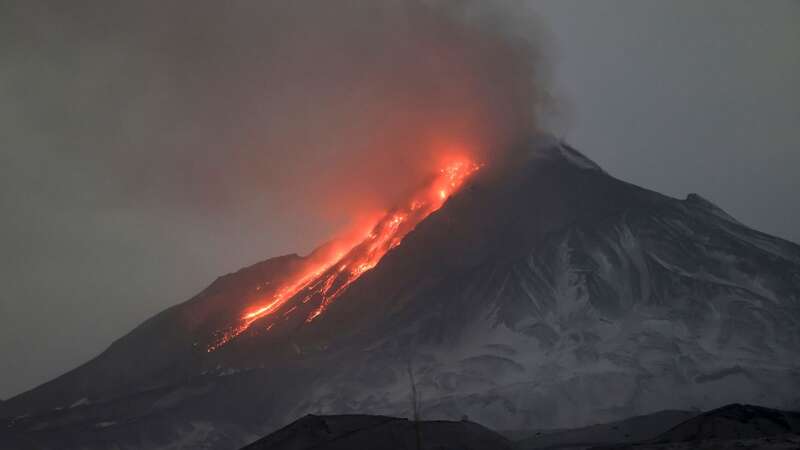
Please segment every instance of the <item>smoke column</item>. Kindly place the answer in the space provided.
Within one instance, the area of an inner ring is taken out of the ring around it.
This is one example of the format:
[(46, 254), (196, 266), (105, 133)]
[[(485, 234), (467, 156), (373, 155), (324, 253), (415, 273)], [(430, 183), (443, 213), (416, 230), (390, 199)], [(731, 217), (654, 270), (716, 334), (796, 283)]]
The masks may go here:
[(293, 251), (304, 253), (417, 190), (441, 165), (440, 157), (452, 152), (486, 163), (541, 124), (540, 110), (547, 106), (547, 53), (542, 49), (541, 26), (521, 2), (277, 1), (30, 0), (4, 3), (0, 8), (0, 137), (0, 197), (6, 213), (1, 229), (5, 251), (18, 256), (2, 267), (13, 288), (0, 305), (4, 318), (1, 350), (13, 356), (18, 383), (5, 389), (6, 394), (40, 382), (93, 356), (113, 339), (155, 313), (190, 296), (216, 276), (272, 256)]
[[(141, 206), (192, 208), (216, 213), (260, 199), (265, 210), (277, 220), (282, 210), (317, 219), (350, 217), (374, 206), (382, 207), (415, 186), (436, 167), (435, 156), (450, 147), (468, 151), (483, 162), (533, 130), (545, 98), (546, 64), (537, 20), (519, 4), (489, 4), (482, 2), (309, 1), (305, 2), (111, 2), (86, 0), (79, 2), (34, 2), (14, 9), (7, 20), (9, 27), (30, 27), (34, 32), (18, 51), (27, 51), (28, 64), (42, 64), (41, 77), (60, 76), (64, 93), (45, 99), (51, 114), (63, 113), (58, 124), (75, 143), (70, 159), (90, 162), (82, 170), (110, 171), (116, 178), (108, 194)], [(54, 40), (63, 41), (63, 47), (44, 52)], [(30, 115), (44, 114), (32, 100)]]

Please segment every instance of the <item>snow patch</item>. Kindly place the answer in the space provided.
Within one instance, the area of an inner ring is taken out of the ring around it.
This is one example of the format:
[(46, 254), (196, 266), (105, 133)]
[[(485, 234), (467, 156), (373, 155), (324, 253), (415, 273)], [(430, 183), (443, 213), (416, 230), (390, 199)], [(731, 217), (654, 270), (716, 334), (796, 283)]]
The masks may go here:
[(76, 401), (72, 404), (71, 404), (69, 408), (75, 408), (80, 406), (87, 405), (90, 403), (88, 399), (89, 398), (84, 397)]

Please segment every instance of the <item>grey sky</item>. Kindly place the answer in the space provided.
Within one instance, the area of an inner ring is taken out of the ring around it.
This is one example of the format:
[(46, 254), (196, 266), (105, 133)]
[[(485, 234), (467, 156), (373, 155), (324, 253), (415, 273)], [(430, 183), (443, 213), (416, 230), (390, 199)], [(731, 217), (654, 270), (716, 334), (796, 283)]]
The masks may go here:
[[(329, 183), (341, 183), (345, 176), (335, 171), (315, 182), (297, 182), (341, 161), (334, 143), (343, 136), (354, 149), (362, 144), (340, 130), (349, 123), (315, 111), (318, 105), (341, 105), (339, 116), (355, 116), (368, 125), (374, 109), (361, 109), (348, 93), (355, 85), (393, 78), (377, 69), (356, 80), (330, 55), (326, 63), (338, 89), (319, 83), (314, 66), (305, 67), (303, 58), (281, 53), (283, 41), (299, 42), (304, 51), (326, 56), (326, 48), (302, 31), (289, 32), (280, 26), (282, 10), (249, 11), (245, 1), (221, 14), (208, 3), (190, 2), (193, 8), (97, 8), (98, 2), (83, 1), (47, 8), (47, 1), (0, 6), (0, 245), (0, 281), (4, 287), (0, 309), (0, 397), (10, 396), (82, 363), (149, 316), (196, 293), (217, 276), (276, 254), (307, 251), (340, 224), (349, 211), (317, 211), (325, 205), (297, 205), (296, 198), (317, 198)], [(552, 0), (527, 2), (540, 19), (530, 18), (531, 37), (544, 40), (547, 55), (536, 61), (548, 66), (562, 115), (554, 125), (570, 142), (619, 178), (678, 197), (697, 191), (756, 229), (800, 242), (800, 177), (800, 3), (793, 1)], [(310, 80), (275, 89), (274, 97), (254, 97), (254, 91), (285, 80), (273, 60), (261, 63), (262, 52), (282, 58)], [(310, 26), (326, 28), (328, 21), (368, 21), (351, 7), (337, 12), (308, 3), (304, 13)], [(355, 45), (351, 57), (367, 52), (383, 68), (381, 46), (393, 43)], [(375, 181), (356, 175), (351, 188), (362, 189)], [(273, 149), (305, 144), (311, 149), (300, 153)], [(518, 72), (512, 63), (501, 79), (511, 83)], [(413, 89), (427, 89), (424, 76)], [(361, 154), (355, 151), (345, 161), (358, 161)], [(403, 61), (402, 44), (393, 55)], [(323, 136), (327, 145), (305, 135)], [(391, 180), (383, 195), (393, 195)]]

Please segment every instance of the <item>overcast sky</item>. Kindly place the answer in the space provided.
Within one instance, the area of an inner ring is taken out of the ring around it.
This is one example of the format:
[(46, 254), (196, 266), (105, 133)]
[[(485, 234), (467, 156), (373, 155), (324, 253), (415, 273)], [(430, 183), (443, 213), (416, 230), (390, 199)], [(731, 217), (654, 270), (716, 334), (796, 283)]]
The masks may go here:
[[(348, 176), (321, 168), (359, 161), (363, 154), (338, 147), (370, 149), (378, 137), (342, 130), (350, 126), (382, 128), (394, 114), (413, 125), (444, 120), (472, 86), (506, 102), (513, 91), (485, 86), (479, 77), (463, 83), (448, 76), (452, 88), (441, 94), (420, 65), (419, 48), (458, 50), (472, 38), (439, 23), (394, 33), (393, 8), (365, 11), (352, 4), (333, 11), (330, 2), (306, 2), (303, 8), (258, 7), (252, 2), (230, 3), (221, 14), (214, 2), (175, 2), (174, 6), (108, 7), (108, 1), (78, 0), (71, 2), (0, 2), (0, 284), (0, 399), (30, 388), (87, 360), (149, 316), (198, 292), (216, 277), (271, 256), (306, 251), (325, 238), (353, 212), (312, 202), (298, 205), (297, 198), (316, 199), (334, 182), (360, 192), (376, 182), (367, 175)], [(438, 66), (440, 73), (487, 64), (493, 67), (488, 77), (503, 86), (518, 83), (522, 73), (555, 94), (558, 119), (550, 125), (567, 140), (618, 178), (677, 197), (696, 191), (753, 228), (800, 242), (800, 1), (697, 0), (531, 0), (515, 20), (489, 22), (535, 42), (524, 47), (537, 67), (517, 66), (515, 51), (498, 52), (493, 43), (467, 55), (468, 67)], [(434, 103), (448, 106), (418, 118), (404, 88), (420, 93), (435, 87)], [(380, 172), (404, 161), (387, 159), (367, 168), (388, 178), (379, 194), (392, 195), (391, 173)], [(372, 101), (388, 92), (403, 93), (389, 102), (397, 108), (387, 115)], [(333, 24), (347, 24), (353, 35), (329, 45), (325, 37), (340, 36), (343, 28)], [(453, 130), (473, 122), (472, 116), (454, 119)], [(503, 111), (493, 104), (480, 106), (501, 118)], [(316, 113), (336, 105), (336, 115)], [(374, 42), (361, 42), (364, 35), (381, 37)]]

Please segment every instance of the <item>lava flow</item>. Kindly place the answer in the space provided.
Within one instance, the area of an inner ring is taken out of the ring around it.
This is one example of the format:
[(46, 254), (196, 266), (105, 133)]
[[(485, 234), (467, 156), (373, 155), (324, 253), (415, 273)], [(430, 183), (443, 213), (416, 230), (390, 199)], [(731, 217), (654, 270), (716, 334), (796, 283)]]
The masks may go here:
[[(316, 319), (354, 282), (362, 275), (376, 266), (387, 252), (399, 245), (404, 237), (429, 215), (440, 208), (451, 195), (457, 191), (480, 166), (467, 158), (450, 159), (440, 170), (434, 179), (402, 205), (382, 215), (380, 219), (368, 232), (353, 239), (338, 240), (339, 248), (314, 257), (303, 270), (278, 288), (271, 297), (260, 304), (246, 310), (240, 318), (238, 324), (220, 333), (218, 340), (208, 347), (209, 352), (218, 349), (251, 327), (254, 322), (274, 315), (293, 299), (298, 299), (278, 317), (287, 317), (302, 305), (312, 302), (313, 307), (305, 319), (307, 323)], [(266, 326), (267, 331), (274, 326), (273, 322)]]

